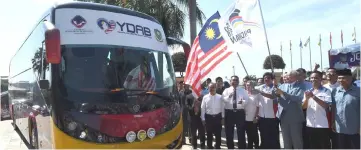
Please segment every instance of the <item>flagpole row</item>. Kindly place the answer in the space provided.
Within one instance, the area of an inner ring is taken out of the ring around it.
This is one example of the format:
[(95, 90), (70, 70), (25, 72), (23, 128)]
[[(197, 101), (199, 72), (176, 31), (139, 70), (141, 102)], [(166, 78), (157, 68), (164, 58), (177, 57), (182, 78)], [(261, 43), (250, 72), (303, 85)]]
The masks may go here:
[(270, 59), (271, 69), (273, 75), (274, 73), (274, 68), (272, 59), (270, 50), (269, 45), (268, 38), (265, 25), (264, 20), (263, 14), (261, 6), (260, 0), (258, 0), (258, 4), (260, 8), (260, 12), (262, 20), (264, 31), (264, 32), (266, 39), (267, 46)]

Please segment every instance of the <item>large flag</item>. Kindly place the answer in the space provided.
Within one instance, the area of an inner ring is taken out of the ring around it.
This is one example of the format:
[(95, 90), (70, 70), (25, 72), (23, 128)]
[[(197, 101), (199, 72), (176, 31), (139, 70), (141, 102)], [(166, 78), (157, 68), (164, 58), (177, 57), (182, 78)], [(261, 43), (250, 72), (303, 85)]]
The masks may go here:
[(192, 86), (193, 93), (196, 97), (200, 96), (201, 90), (202, 90), (201, 86), (201, 82), (202, 78), (206, 76), (221, 62), (233, 53), (231, 52), (233, 51), (227, 50), (227, 46), (224, 39), (219, 30), (218, 24), (217, 22), (220, 16), (218, 11), (210, 17), (205, 23), (198, 35), (194, 41), (192, 46), (187, 64), (185, 76), (185, 83)]
[(234, 50), (244, 49), (248, 49), (252, 48), (256, 45), (260, 45), (265, 42), (264, 27), (262, 21), (261, 13), (259, 5), (257, 0), (237, 0), (229, 7), (221, 17), (219, 21), (219, 25), (220, 31), (222, 35), (228, 46)]
[(306, 48), (307, 46), (308, 45), (310, 41), (310, 37), (309, 36), (304, 45)]

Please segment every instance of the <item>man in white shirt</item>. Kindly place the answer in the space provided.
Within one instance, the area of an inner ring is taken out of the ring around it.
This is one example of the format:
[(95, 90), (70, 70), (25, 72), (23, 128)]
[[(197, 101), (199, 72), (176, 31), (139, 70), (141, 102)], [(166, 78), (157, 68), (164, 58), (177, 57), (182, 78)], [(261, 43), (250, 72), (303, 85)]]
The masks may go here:
[[(340, 86), (339, 82), (337, 82), (338, 77), (337, 70), (334, 68), (328, 68), (326, 74), (326, 78), (327, 76), (328, 83), (327, 83), (323, 86), (331, 91), (335, 89)], [(330, 131), (330, 137), (331, 143), (330, 144), (332, 149), (334, 149), (337, 147), (337, 143), (335, 135), (334, 137), (335, 133), (332, 131), (331, 126), (331, 125), (329, 125)], [(331, 106), (327, 109), (329, 109), (327, 112), (327, 116), (328, 118), (329, 124), (331, 124)]]
[(264, 98), (259, 101), (259, 114), (258, 112), (259, 120), (259, 127), (261, 139), (261, 148), (264, 149), (269, 149), (267, 148), (275, 149), (279, 149), (280, 147), (279, 136), (279, 125), (277, 117), (276, 119), (276, 114), (278, 106), (278, 104), (276, 100), (276, 97), (272, 95), (272, 93), (274, 89), (272, 81), (274, 80), (274, 77), (272, 73), (268, 72), (267, 72), (263, 74), (264, 83), (259, 89), (260, 93), (263, 97)]
[(215, 136), (216, 140), (215, 149), (220, 149), (221, 141), (221, 134), (224, 115), (224, 103), (221, 95), (217, 94), (216, 91), (216, 86), (214, 83), (210, 83), (208, 87), (209, 91), (209, 94), (206, 94), (203, 98), (201, 105), (201, 117), (203, 124), (205, 124), (206, 128), (207, 138), (207, 145), (208, 149), (213, 149), (213, 144), (212, 146), (213, 139), (213, 135)]
[(314, 149), (330, 149), (329, 138), (329, 123), (326, 114), (327, 110), (332, 102), (331, 97), (331, 91), (321, 85), (322, 79), (322, 72), (316, 71), (311, 74), (311, 80), (313, 88), (305, 92), (304, 95), (302, 107), (307, 110), (306, 117), (306, 128), (307, 138), (309, 141), (309, 148)]
[(250, 81), (249, 80), (246, 84), (246, 90), (249, 96), (249, 101), (245, 107), (246, 119), (246, 129), (248, 145), (247, 144), (247, 149), (251, 149), (256, 148), (254, 149), (259, 149), (259, 139), (258, 135), (257, 124), (259, 108), (259, 101), (263, 99), (262, 95), (261, 95), (256, 91), (254, 90), (254, 86), (252, 82)]
[(325, 84), (324, 87), (329, 89), (331, 92), (334, 88), (335, 90), (338, 86), (339, 88), (339, 83), (337, 81), (338, 76), (335, 68), (328, 68), (326, 74), (326, 78), (327, 76), (328, 83)]
[(246, 104), (249, 99), (247, 92), (243, 88), (239, 87), (239, 80), (238, 76), (232, 76), (231, 79), (231, 84), (232, 86), (224, 90), (224, 91), (222, 95), (224, 100), (225, 106), (225, 123), (226, 137), (227, 145), (228, 149), (234, 149), (234, 141), (233, 143), (234, 135), (234, 127), (235, 125), (237, 129), (238, 145), (238, 149), (244, 149), (246, 148), (245, 139), (245, 113), (244, 109)]

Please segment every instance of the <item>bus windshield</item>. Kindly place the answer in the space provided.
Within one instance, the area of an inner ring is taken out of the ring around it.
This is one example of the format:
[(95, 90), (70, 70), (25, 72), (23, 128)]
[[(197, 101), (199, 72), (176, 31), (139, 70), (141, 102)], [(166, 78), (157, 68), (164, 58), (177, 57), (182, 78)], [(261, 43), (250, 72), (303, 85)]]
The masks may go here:
[[(58, 70), (59, 75), (62, 99), (81, 105), (88, 104), (96, 104), (96, 105), (113, 103), (111, 105), (115, 103), (125, 106), (124, 104), (142, 105), (148, 102), (154, 106), (150, 107), (162, 107), (165, 101), (171, 99), (169, 94), (175, 91), (175, 80), (172, 62), (169, 54), (165, 52), (131, 47), (107, 46), (62, 46), (62, 59)], [(136, 93), (148, 91), (157, 92), (158, 96), (150, 95), (141, 95)]]

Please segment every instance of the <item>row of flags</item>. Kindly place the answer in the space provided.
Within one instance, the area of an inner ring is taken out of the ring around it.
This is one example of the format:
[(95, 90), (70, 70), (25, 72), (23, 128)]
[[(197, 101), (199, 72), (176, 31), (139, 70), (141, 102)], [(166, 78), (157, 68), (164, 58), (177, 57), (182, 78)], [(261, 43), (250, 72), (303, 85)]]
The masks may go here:
[(237, 0), (226, 10), (224, 14), (220, 15), (218, 11), (215, 13), (207, 20), (194, 41), (188, 58), (184, 82), (192, 86), (193, 93), (195, 97), (200, 96), (202, 89), (201, 80), (209, 74), (215, 67), (232, 54), (234, 50), (243, 50), (252, 49), (255, 42), (262, 41), (260, 38), (264, 38), (264, 26), (262, 22), (261, 9), (260, 9), (258, 0)]
[[(301, 38), (300, 41), (299, 46), (302, 50), (303, 47), (307, 47), (310, 41), (310, 36), (309, 36), (304, 44), (303, 45)], [(352, 41), (356, 43), (356, 29), (354, 26), (354, 30), (352, 34)], [(330, 44), (330, 49), (332, 49), (332, 33), (330, 32), (329, 40)], [(321, 35), (321, 33), (319, 36), (319, 40), (317, 45), (321, 47), (321, 41), (322, 43)], [(343, 41), (343, 32), (341, 29), (341, 42), (343, 48), (344, 39)], [(292, 42), (290, 39), (290, 50), (292, 50)], [(280, 48), (282, 52), (282, 42)]]
[[(204, 25), (193, 42), (187, 61), (187, 65), (185, 73), (184, 82), (192, 86), (193, 93), (195, 97), (199, 97), (201, 95), (202, 87), (202, 79), (206, 77), (223, 61), (233, 54), (234, 51), (254, 49), (254, 46), (265, 44), (263, 42), (268, 42), (266, 32), (263, 21), (262, 12), (259, 2), (259, 0), (237, 0), (221, 15), (218, 11), (208, 18)], [(300, 41), (300, 47), (309, 45), (310, 41), (310, 37), (309, 36), (304, 45)], [(330, 42), (332, 46), (332, 37), (330, 33)], [(290, 40), (290, 51), (293, 43)], [(321, 34), (320, 36), (319, 44), (321, 47)], [(356, 34), (354, 33), (354, 40), (356, 40)], [(343, 41), (343, 32), (342, 34), (342, 43)], [(281, 53), (282, 51), (282, 43), (281, 45)]]

